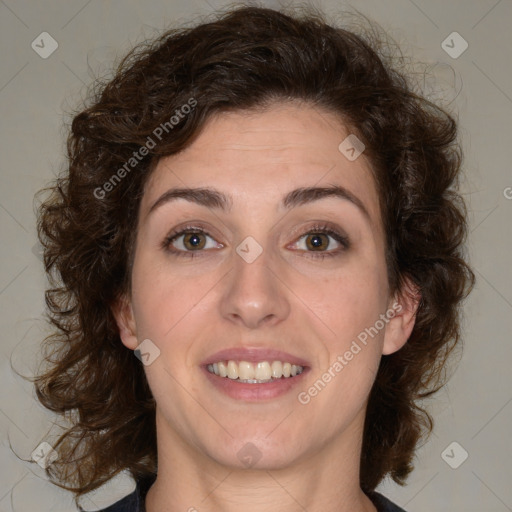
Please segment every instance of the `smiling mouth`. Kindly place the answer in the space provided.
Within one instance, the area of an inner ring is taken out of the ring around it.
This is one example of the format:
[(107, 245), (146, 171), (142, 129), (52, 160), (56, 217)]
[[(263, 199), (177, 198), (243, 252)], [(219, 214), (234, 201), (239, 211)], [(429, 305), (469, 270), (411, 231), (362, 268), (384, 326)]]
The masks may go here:
[(292, 378), (300, 374), (304, 371), (304, 367), (302, 366), (276, 360), (271, 362), (265, 361), (254, 363), (246, 361), (239, 361), (229, 360), (227, 361), (221, 361), (207, 365), (207, 371), (219, 377), (230, 379), (241, 383), (254, 384), (260, 384), (273, 382), (280, 379), (285, 379)]

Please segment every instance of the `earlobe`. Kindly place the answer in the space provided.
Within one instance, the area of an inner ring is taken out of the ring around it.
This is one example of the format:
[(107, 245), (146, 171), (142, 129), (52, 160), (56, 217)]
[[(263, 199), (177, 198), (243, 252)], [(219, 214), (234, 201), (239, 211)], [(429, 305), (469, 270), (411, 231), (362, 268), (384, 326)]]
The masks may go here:
[(112, 308), (112, 312), (116, 321), (119, 330), (119, 334), (122, 342), (126, 347), (135, 350), (138, 344), (136, 333), (136, 326), (131, 301), (125, 297), (117, 299)]
[(388, 311), (392, 316), (386, 328), (382, 354), (387, 355), (391, 354), (402, 348), (408, 340), (413, 330), (415, 323), (416, 315), (421, 299), (421, 294), (417, 286), (413, 284), (407, 277), (402, 288), (395, 296)]

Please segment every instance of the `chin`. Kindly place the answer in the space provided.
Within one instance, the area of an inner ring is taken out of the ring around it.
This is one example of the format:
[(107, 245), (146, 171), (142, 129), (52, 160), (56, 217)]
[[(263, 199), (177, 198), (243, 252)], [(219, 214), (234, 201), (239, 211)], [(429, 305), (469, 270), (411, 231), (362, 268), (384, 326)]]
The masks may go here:
[(259, 436), (248, 436), (247, 432), (242, 436), (225, 439), (221, 447), (218, 443), (206, 450), (209, 456), (217, 463), (231, 469), (264, 470), (281, 470), (294, 464), (300, 455), (297, 450), (297, 445), (295, 436), (290, 436), (287, 440), (278, 438), (272, 439), (268, 438), (268, 432)]

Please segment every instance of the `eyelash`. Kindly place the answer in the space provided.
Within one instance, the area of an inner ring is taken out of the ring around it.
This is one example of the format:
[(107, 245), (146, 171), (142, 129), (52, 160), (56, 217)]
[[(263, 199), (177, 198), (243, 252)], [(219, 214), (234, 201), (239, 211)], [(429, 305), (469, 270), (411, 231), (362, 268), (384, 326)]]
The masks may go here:
[[(342, 252), (346, 250), (350, 247), (349, 239), (335, 230), (324, 224), (313, 226), (300, 236), (294, 243), (298, 242), (308, 235), (317, 234), (325, 234), (331, 237), (338, 242), (342, 247), (328, 252), (320, 251), (305, 251), (310, 258), (322, 260), (327, 257), (332, 257), (337, 256)], [(171, 248), (173, 242), (181, 236), (188, 234), (202, 234), (214, 239), (209, 233), (200, 227), (191, 225), (185, 227), (177, 232), (173, 232), (167, 236), (161, 244), (163, 250), (179, 257), (184, 257), (192, 259), (198, 257), (200, 253), (205, 250), (191, 251), (187, 251)]]

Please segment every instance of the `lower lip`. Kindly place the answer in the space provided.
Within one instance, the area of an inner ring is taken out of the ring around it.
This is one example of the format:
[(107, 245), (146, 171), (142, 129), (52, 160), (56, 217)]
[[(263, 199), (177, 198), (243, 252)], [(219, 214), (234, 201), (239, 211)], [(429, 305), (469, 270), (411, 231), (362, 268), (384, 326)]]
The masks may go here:
[(302, 382), (304, 374), (309, 370), (306, 367), (302, 373), (294, 377), (276, 379), (271, 382), (256, 384), (243, 383), (237, 380), (226, 377), (220, 377), (210, 372), (204, 367), (202, 368), (210, 382), (215, 388), (234, 399), (254, 402), (275, 399), (288, 393), (295, 387)]

